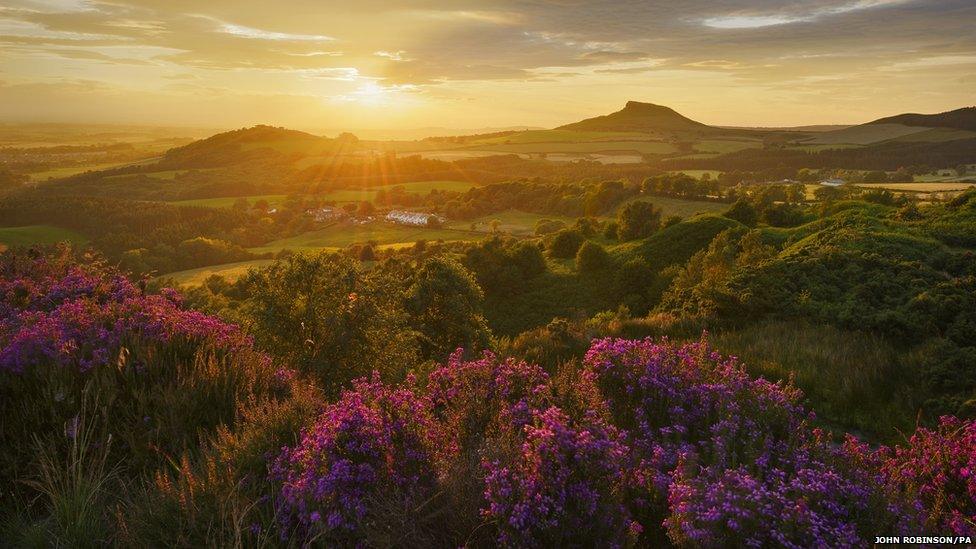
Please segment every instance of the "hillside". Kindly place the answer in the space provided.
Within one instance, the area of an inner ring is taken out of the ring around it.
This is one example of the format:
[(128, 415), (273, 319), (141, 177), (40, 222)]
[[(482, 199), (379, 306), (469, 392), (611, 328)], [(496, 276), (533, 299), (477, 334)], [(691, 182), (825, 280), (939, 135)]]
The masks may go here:
[(238, 162), (243, 159), (265, 156), (270, 152), (277, 153), (321, 153), (334, 148), (340, 141), (317, 136), (300, 131), (264, 125), (259, 125), (222, 133), (167, 151), (160, 162), (160, 166), (175, 167), (205, 167), (222, 165)]
[(688, 118), (667, 107), (653, 104), (634, 101), (629, 101), (622, 110), (607, 115), (591, 118), (555, 128), (561, 130), (639, 132), (651, 133), (659, 131), (698, 131), (716, 129)]
[(944, 128), (951, 128), (972, 131), (976, 131), (976, 106), (957, 109), (936, 114), (927, 114), (908, 113), (879, 119), (869, 123), (870, 125), (881, 124), (898, 124), (911, 127)]

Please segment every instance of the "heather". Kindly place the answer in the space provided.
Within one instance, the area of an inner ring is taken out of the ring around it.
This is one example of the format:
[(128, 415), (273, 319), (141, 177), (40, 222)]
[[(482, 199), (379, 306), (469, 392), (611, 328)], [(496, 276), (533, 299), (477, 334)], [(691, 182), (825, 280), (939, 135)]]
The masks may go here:
[[(6, 253), (0, 263), (3, 316), (0, 322), (3, 467), (2, 534), (20, 544), (152, 546), (612, 546), (753, 547), (864, 546), (876, 535), (972, 533), (976, 511), (976, 425), (950, 415), (889, 446), (827, 431), (793, 383), (757, 378), (740, 360), (713, 347), (713, 340), (736, 344), (733, 338), (604, 337), (581, 343), (599, 332), (634, 333), (653, 327), (660, 333), (692, 333), (699, 327), (678, 318), (634, 319), (619, 310), (580, 323), (553, 321), (545, 331), (494, 344), (505, 353), (476, 349), (486, 336), (474, 280), (452, 259), (418, 260), (419, 276), (393, 262), (367, 272), (343, 257), (293, 257), (242, 283), (257, 300), (240, 312), (254, 341), (240, 327), (187, 308), (174, 290), (151, 293), (102, 261), (63, 249), (45, 253)], [(441, 357), (452, 340), (471, 346)], [(278, 303), (292, 293), (303, 298)]]

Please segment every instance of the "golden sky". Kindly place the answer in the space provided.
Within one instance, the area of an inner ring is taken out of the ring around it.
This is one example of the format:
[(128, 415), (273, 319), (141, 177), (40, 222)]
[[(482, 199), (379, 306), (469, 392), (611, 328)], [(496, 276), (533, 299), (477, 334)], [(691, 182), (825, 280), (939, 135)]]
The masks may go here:
[(667, 105), (701, 122), (723, 125), (790, 125), (861, 122), (901, 112), (935, 112), (976, 104), (976, 0), (665, 0), (456, 0), (450, 1), (376, 0), (0, 0), (0, 121), (98, 122), (233, 127), (265, 123), (311, 130), (370, 128), (553, 126), (620, 109), (628, 99)]

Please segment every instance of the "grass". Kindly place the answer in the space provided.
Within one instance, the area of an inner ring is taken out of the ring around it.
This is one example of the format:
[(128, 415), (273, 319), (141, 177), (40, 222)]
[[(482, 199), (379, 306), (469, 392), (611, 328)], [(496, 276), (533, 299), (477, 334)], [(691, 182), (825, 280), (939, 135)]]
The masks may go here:
[(662, 219), (674, 215), (684, 218), (688, 218), (700, 213), (709, 213), (722, 212), (728, 209), (731, 205), (719, 202), (689, 200), (677, 198), (654, 196), (645, 196), (636, 197), (624, 202), (618, 208), (618, 210), (626, 206), (627, 203), (635, 201), (645, 201), (650, 202), (662, 210)]
[(93, 164), (77, 166), (66, 166), (33, 173), (29, 175), (33, 181), (45, 181), (49, 179), (58, 179), (76, 175), (90, 171), (96, 171), (121, 166), (128, 165), (132, 162), (112, 162), (108, 163)]
[(904, 183), (886, 183), (864, 184), (858, 184), (857, 187), (885, 189), (896, 191), (927, 192), (942, 192), (961, 191), (976, 186), (976, 183), (952, 182), (906, 182)]
[[(473, 187), (474, 183), (462, 181), (441, 180), (439, 181), (423, 181), (355, 189), (339, 190), (316, 196), (321, 199), (340, 203), (345, 202), (353, 202), (370, 201), (374, 199), (377, 191), (382, 189), (387, 190), (397, 187), (401, 187), (407, 192), (426, 194), (433, 190), (463, 192)], [(213, 208), (223, 208), (230, 207), (241, 197), (235, 196), (228, 197), (205, 198), (175, 201), (171, 203), (180, 205), (197, 206)], [(276, 206), (282, 203), (287, 199), (287, 195), (279, 194), (272, 195), (250, 195), (244, 196), (252, 205), (258, 200), (266, 200), (270, 206)]]
[[(155, 179), (166, 180), (173, 180), (178, 176), (190, 170), (162, 170), (164, 171), (151, 172), (136, 174), (124, 174), (105, 177), (104, 179), (108, 180), (129, 178), (144, 175)], [(208, 170), (197, 170), (200, 171), (210, 171)]]
[(438, 241), (436, 240), (451, 241), (476, 240), (483, 238), (481, 234), (463, 230), (426, 228), (391, 224), (379, 221), (364, 225), (338, 224), (321, 229), (274, 241), (264, 246), (249, 249), (255, 253), (277, 252), (286, 249), (294, 251), (314, 251), (343, 248), (352, 244), (374, 242), (379, 245), (395, 247), (414, 244), (417, 240)]
[(255, 260), (215, 265), (165, 274), (166, 278), (175, 280), (179, 286), (195, 286), (203, 284), (206, 279), (215, 274), (219, 275), (231, 282), (235, 281), (251, 269), (261, 268), (271, 264), (273, 260), (264, 259), (260, 260)]
[[(219, 198), (206, 198), (174, 201), (170, 203), (177, 205), (205, 207), (210, 208), (229, 208), (242, 197), (221, 197)], [(285, 201), (288, 195), (275, 194), (277, 195), (249, 195), (245, 197), (252, 206), (258, 200), (266, 200), (270, 206), (276, 206)]]
[(464, 230), (469, 230), (473, 223), (475, 230), (485, 232), (490, 231), (490, 223), (496, 219), (500, 221), (499, 232), (517, 235), (529, 235), (534, 234), (536, 224), (540, 219), (559, 220), (571, 226), (575, 221), (574, 217), (533, 213), (516, 210), (507, 210), (502, 212), (482, 216), (472, 220), (462, 220), (454, 221), (448, 224), (449, 228)]
[(710, 338), (712, 345), (724, 353), (739, 356), (751, 374), (776, 381), (793, 378), (796, 385), (803, 390), (809, 405), (826, 424), (850, 426), (883, 438), (895, 436), (898, 431), (909, 432), (914, 426), (914, 407), (908, 394), (899, 391), (897, 380), (903, 379), (909, 369), (901, 365), (900, 353), (881, 337), (797, 320), (761, 322), (741, 329), (713, 334)]
[(88, 239), (79, 233), (70, 230), (48, 225), (33, 225), (31, 226), (9, 227), (0, 227), (0, 251), (6, 247), (21, 246), (27, 246), (37, 244), (52, 244), (64, 241), (68, 241), (77, 244), (84, 244)]
[(555, 129), (551, 130), (530, 130), (508, 135), (480, 139), (471, 143), (480, 144), (511, 144), (584, 142), (620, 140), (639, 140), (647, 135), (634, 132), (609, 132), (564, 130)]
[(904, 126), (900, 124), (869, 124), (855, 126), (839, 130), (821, 133), (798, 144), (805, 145), (830, 144), (828, 145), (845, 144), (864, 145), (903, 137), (909, 135), (924, 132), (926, 128)]
[(473, 150), (485, 150), (503, 153), (594, 153), (616, 151), (631, 151), (644, 154), (666, 154), (676, 152), (675, 146), (670, 143), (659, 141), (632, 141), (606, 141), (572, 142), (524, 143), (498, 144), (474, 147)]
[(694, 144), (695, 151), (706, 153), (718, 153), (722, 154), (734, 152), (741, 150), (753, 148), (761, 148), (763, 143), (759, 141), (743, 140), (701, 140)]
[(697, 179), (701, 179), (705, 174), (709, 174), (712, 179), (717, 179), (723, 172), (715, 170), (698, 170), (692, 169), (690, 170), (678, 170), (670, 173), (680, 173)]

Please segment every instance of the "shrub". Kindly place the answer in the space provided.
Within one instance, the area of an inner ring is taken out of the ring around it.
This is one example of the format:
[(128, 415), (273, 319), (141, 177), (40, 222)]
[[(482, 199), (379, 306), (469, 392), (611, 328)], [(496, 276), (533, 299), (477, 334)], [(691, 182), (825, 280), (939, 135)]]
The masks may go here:
[(566, 259), (573, 258), (584, 241), (583, 237), (578, 231), (570, 229), (565, 229), (556, 233), (549, 244), (548, 251), (550, 256), (555, 258)]
[(646, 238), (656, 231), (660, 227), (661, 211), (650, 202), (642, 201), (635, 201), (627, 204), (618, 215), (618, 228), (617, 232), (620, 239), (624, 241)]
[(603, 247), (591, 241), (585, 241), (577, 252), (575, 261), (577, 268), (580, 272), (589, 273), (598, 272), (610, 266), (610, 259), (609, 255)]
[(754, 227), (758, 221), (759, 215), (756, 209), (750, 201), (740, 197), (723, 215), (724, 217), (738, 221), (748, 227)]
[[(429, 532), (435, 529), (427, 522), (437, 518), (427, 508), (437, 491), (436, 463), (446, 449), (437, 436), (438, 430), (433, 422), (429, 401), (404, 388), (386, 387), (375, 375), (372, 381), (360, 380), (334, 404), (329, 406), (311, 428), (306, 430), (297, 446), (284, 449), (272, 467), (272, 477), (281, 482), (278, 516), (286, 533), (303, 539), (341, 544), (383, 540), (409, 544), (409, 530), (398, 531), (397, 525)], [(406, 514), (400, 517), (386, 515), (383, 511), (393, 511)]]

